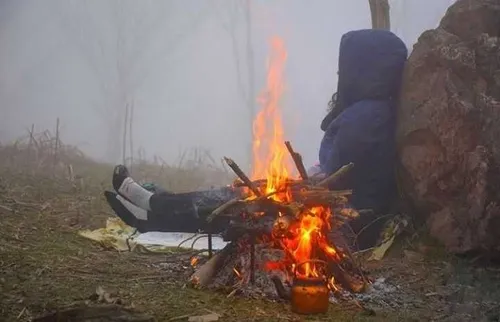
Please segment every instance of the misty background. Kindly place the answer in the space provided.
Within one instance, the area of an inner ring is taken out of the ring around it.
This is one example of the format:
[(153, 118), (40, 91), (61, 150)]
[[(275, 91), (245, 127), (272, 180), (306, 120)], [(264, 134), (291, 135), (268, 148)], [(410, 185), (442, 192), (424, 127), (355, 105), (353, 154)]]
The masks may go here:
[[(319, 125), (325, 113), (329, 99), (336, 88), (338, 50), (341, 34), (354, 29), (371, 28), (368, 0), (175, 0), (169, 1), (87, 0), (0, 0), (0, 143), (8, 143), (27, 133), (33, 122), (37, 131), (54, 128), (58, 117), (61, 123), (61, 138), (64, 143), (76, 145), (93, 159), (120, 163), (125, 106), (133, 106), (133, 129), (134, 155), (140, 151), (146, 159), (158, 155), (168, 162), (176, 162), (182, 152), (193, 147), (207, 148), (215, 159), (228, 155), (243, 165), (248, 158), (252, 117), (258, 109), (257, 96), (265, 89), (266, 61), (271, 36), (283, 38), (288, 54), (286, 69), (286, 90), (282, 103), (286, 137), (303, 156), (307, 167), (315, 162), (322, 134)], [(391, 29), (402, 38), (410, 49), (424, 30), (436, 27), (446, 10), (455, 1), (445, 0), (391, 0)]]

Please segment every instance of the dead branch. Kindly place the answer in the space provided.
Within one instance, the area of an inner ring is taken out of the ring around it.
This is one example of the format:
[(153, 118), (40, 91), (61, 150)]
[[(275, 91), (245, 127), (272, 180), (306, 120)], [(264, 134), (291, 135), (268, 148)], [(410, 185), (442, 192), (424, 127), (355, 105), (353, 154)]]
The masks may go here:
[(230, 200), (217, 208), (207, 217), (207, 222), (211, 223), (210, 222), (216, 217), (222, 214), (226, 211), (233, 207), (241, 202), (239, 198), (234, 198)]
[(291, 298), (291, 293), (285, 289), (285, 288), (280, 278), (276, 276), (272, 276), (271, 279), (275, 287), (277, 293), (280, 298), (286, 300), (290, 300)]
[(348, 172), (354, 167), (354, 163), (350, 163), (348, 164), (343, 166), (337, 171), (328, 177), (324, 179), (317, 184), (317, 186), (323, 187), (327, 187), (334, 183)]
[(228, 165), (235, 173), (240, 179), (256, 196), (260, 197), (261, 195), (260, 191), (254, 186), (252, 182), (241, 169), (235, 162), (235, 161), (229, 158), (225, 157), (224, 158), (225, 161)]
[(56, 120), (56, 134), (54, 148), (54, 166), (56, 165), (58, 161), (59, 145), (60, 141), (59, 136), (59, 130), (60, 122), (58, 117)]
[(124, 123), (122, 143), (122, 161), (125, 166), (126, 162), (126, 149), (127, 143), (126, 145), (127, 135), (128, 115), (129, 109), (128, 103), (125, 108)]
[(134, 158), (133, 139), (133, 132), (134, 112), (134, 102), (132, 102), (130, 108), (129, 127), (129, 141), (130, 165), (129, 169), (131, 172), (131, 169), (134, 163)]
[(294, 151), (290, 142), (289, 141), (285, 141), (285, 146), (286, 144), (287, 149), (291, 156), (302, 180), (308, 180), (308, 176), (305, 168), (303, 163), (302, 156), (298, 153)]
[(234, 243), (228, 243), (222, 250), (216, 254), (204, 264), (199, 267), (192, 275), (190, 279), (191, 284), (196, 287), (204, 287), (208, 285), (224, 263), (226, 258), (232, 254), (236, 248)]
[(13, 212), (14, 211), (13, 209), (3, 205), (0, 205), (0, 209), (2, 209), (9, 212)]

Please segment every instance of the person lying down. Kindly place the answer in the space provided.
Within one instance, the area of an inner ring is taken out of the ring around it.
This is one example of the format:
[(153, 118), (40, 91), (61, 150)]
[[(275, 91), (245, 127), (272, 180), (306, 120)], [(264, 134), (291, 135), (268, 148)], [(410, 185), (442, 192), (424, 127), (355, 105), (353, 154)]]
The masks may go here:
[[(342, 166), (352, 162), (355, 166), (340, 183), (336, 183), (335, 189), (352, 189), (353, 193), (349, 201), (351, 206), (362, 213), (359, 217), (350, 221), (339, 230), (341, 234), (356, 236), (357, 248), (363, 249), (375, 246), (385, 222), (379, 218), (386, 218), (395, 195), (395, 165), (396, 151), (395, 142), (396, 112), (403, 71), (407, 56), (406, 46), (398, 37), (389, 31), (371, 29), (352, 31), (344, 34), (340, 42), (337, 92), (332, 97), (328, 114), (321, 123), (321, 128), (324, 133), (319, 152), (319, 165), (316, 172), (324, 176), (330, 175), (335, 172)], [(112, 180), (114, 191), (105, 191), (106, 199), (117, 215), (126, 223), (142, 232), (152, 231), (173, 232), (207, 232), (210, 227), (212, 233), (220, 233), (227, 228), (230, 220), (225, 217), (219, 217), (208, 227), (205, 219), (217, 207), (241, 194), (241, 190), (233, 187), (224, 187), (210, 190), (176, 194), (168, 192), (154, 186), (141, 186), (131, 178), (126, 167), (119, 165), (115, 167)]]

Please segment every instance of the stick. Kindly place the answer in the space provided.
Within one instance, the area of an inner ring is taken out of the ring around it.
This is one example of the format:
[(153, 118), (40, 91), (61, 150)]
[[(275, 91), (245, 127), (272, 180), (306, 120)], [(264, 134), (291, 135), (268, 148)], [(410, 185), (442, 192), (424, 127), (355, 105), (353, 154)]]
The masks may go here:
[(209, 223), (216, 217), (220, 215), (230, 208), (236, 205), (240, 202), (240, 199), (238, 198), (234, 198), (230, 200), (217, 208), (207, 217), (207, 222), (209, 222)]
[(317, 186), (326, 187), (327, 187), (335, 182), (341, 177), (344, 175), (354, 167), (354, 163), (350, 163), (348, 164), (343, 166), (337, 171), (328, 177), (324, 179), (317, 184)]
[(59, 142), (59, 118), (57, 118), (56, 121), (56, 135), (55, 139), (54, 156), (54, 165), (56, 165), (58, 160), (58, 156)]
[(34, 125), (35, 127), (34, 122), (31, 127), (31, 130), (27, 131), (29, 132), (30, 139), (29, 140), (29, 149), (31, 150), (33, 144), (34, 138)]
[(133, 127), (134, 105), (134, 104), (133, 100), (130, 106), (129, 128), (129, 142), (130, 164), (129, 168), (130, 172), (133, 164), (134, 164), (134, 159), (133, 161), (134, 156), (133, 143), (133, 131), (132, 133)]
[(358, 293), (359, 289), (354, 285), (345, 273), (339, 264), (333, 260), (329, 260), (329, 268), (333, 275), (336, 281), (344, 288), (352, 292)]
[(236, 246), (232, 243), (228, 243), (222, 250), (216, 254), (204, 264), (197, 269), (192, 275), (190, 279), (191, 284), (197, 287), (203, 287), (208, 285), (219, 270), (224, 262), (226, 258), (232, 254)]
[(126, 144), (127, 134), (128, 116), (128, 103), (125, 107), (125, 115), (123, 136), (122, 149), (122, 161), (125, 166), (126, 163)]
[(275, 287), (277, 293), (280, 298), (286, 300), (290, 300), (291, 298), (291, 294), (285, 290), (284, 286), (282, 282), (279, 277), (275, 276), (272, 276), (271, 279)]
[(225, 157), (224, 158), (225, 161), (228, 165), (235, 173), (256, 196), (260, 197), (261, 195), (260, 191), (254, 186), (252, 182), (241, 169), (232, 159)]
[(12, 208), (2, 205), (0, 205), (0, 209), (2, 209), (9, 212), (13, 212), (14, 210)]
[(289, 141), (285, 141), (285, 146), (286, 144), (287, 149), (291, 156), (302, 180), (308, 180), (308, 175), (303, 163), (302, 156), (298, 153), (294, 151), (290, 142)]

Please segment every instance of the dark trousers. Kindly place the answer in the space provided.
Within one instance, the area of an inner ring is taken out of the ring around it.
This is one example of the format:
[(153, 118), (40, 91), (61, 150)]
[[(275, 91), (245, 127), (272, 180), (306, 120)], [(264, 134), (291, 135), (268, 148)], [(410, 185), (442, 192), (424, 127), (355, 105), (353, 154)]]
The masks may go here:
[(153, 230), (158, 231), (191, 232), (203, 231), (208, 232), (219, 233), (227, 227), (229, 220), (225, 217), (217, 218), (208, 225), (207, 218), (211, 212), (226, 202), (240, 195), (240, 190), (228, 187), (214, 189), (176, 194), (165, 192), (156, 193), (151, 197), (150, 202), (151, 211), (148, 215), (149, 227)]

